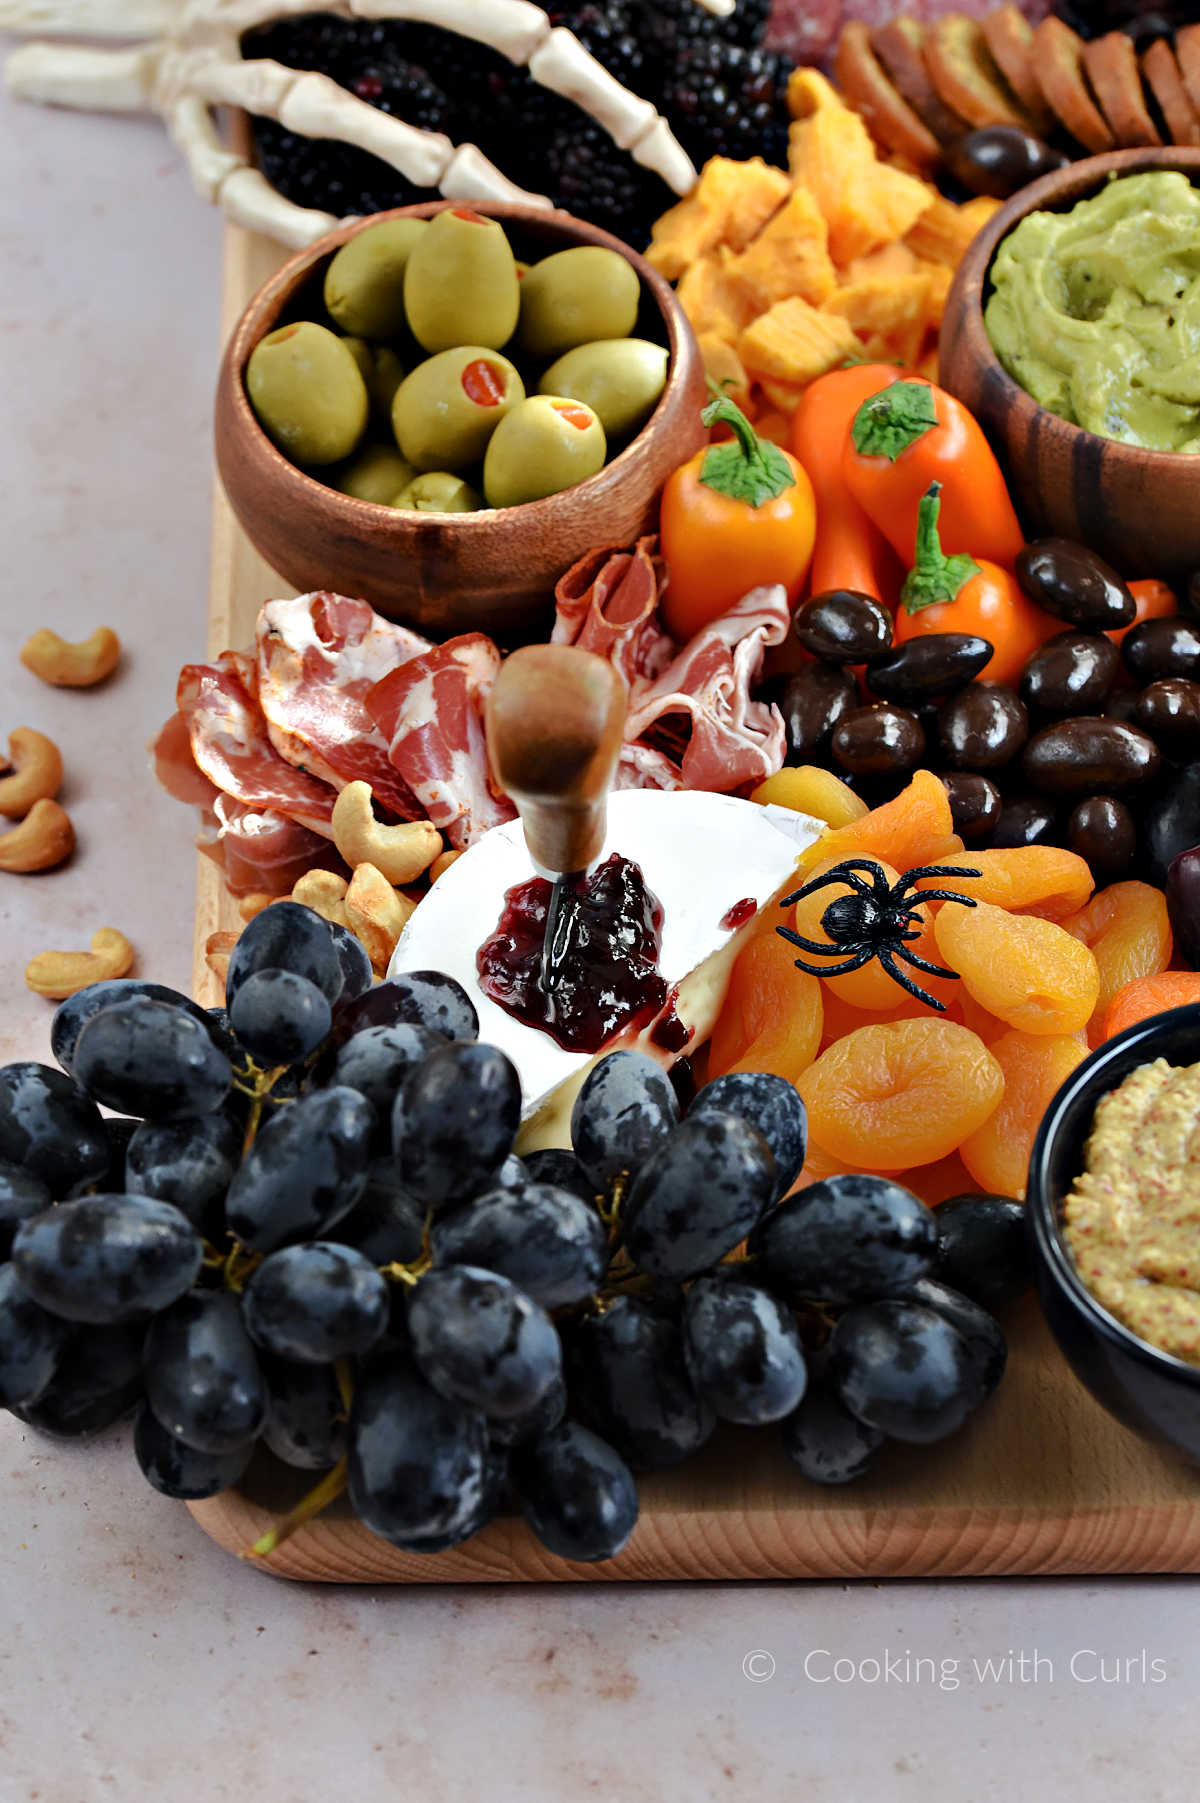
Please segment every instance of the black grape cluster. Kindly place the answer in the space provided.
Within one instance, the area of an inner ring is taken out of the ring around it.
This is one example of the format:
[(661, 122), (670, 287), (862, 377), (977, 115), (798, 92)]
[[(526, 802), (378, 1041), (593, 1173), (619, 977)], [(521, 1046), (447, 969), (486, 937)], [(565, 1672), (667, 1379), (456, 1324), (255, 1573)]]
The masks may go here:
[(322, 1476), (296, 1521), (346, 1488), (359, 1519), (404, 1550), (437, 1552), (468, 1538), (515, 1498), (533, 1532), (556, 1555), (604, 1560), (625, 1546), (638, 1515), (635, 1473), (677, 1464), (705, 1443), (719, 1421), (781, 1424), (787, 1452), (810, 1479), (840, 1484), (867, 1468), (887, 1438), (925, 1443), (951, 1433), (993, 1388), (1004, 1366), (1004, 1338), (982, 1306), (1024, 1282), (1017, 1205), (978, 1197), (930, 1211), (894, 1182), (843, 1176), (785, 1196), (805, 1160), (804, 1106), (789, 1083), (768, 1074), (728, 1074), (698, 1091), (683, 1117), (671, 1080), (647, 1055), (619, 1050), (595, 1065), (573, 1106), (572, 1149), (513, 1154), (523, 1101), (516, 1068), (499, 1049), (478, 1043), (477, 1013), (461, 986), (439, 972), (411, 973), (377, 985), (358, 941), (301, 906), (283, 901), (253, 919), (231, 953), (225, 1009), (207, 1011), (164, 986), (130, 980), (93, 985), (59, 1007), (51, 1035), (60, 1070), (27, 1061), (0, 1070), (0, 1404), (42, 1432), (85, 1437), (135, 1410), (134, 1451), (146, 1479), (165, 1496), (200, 1500), (238, 1482), (260, 1441), (281, 1461)]

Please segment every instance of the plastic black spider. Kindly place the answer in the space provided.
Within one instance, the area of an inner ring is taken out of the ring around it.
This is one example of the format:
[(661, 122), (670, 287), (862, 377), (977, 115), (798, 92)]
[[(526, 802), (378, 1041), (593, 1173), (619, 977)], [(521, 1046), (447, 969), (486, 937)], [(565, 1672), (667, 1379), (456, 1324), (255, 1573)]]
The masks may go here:
[(914, 997), (941, 1012), (945, 1007), (896, 965), (897, 957), (930, 975), (953, 978), (959, 974), (929, 961), (905, 948), (921, 935), (919, 905), (932, 901), (954, 902), (974, 908), (975, 899), (953, 891), (933, 889), (911, 894), (917, 880), (940, 877), (977, 878), (981, 871), (934, 865), (912, 869), (892, 888), (877, 861), (850, 857), (782, 899), (780, 906), (789, 906), (823, 888), (837, 884), (853, 891), (835, 898), (824, 911), (820, 924), (832, 943), (827, 944), (802, 937), (790, 928), (779, 926), (776, 933), (801, 950), (824, 959), (845, 955), (838, 964), (814, 965), (802, 959), (795, 960), (796, 968), (821, 977), (852, 973), (876, 957), (889, 977)]

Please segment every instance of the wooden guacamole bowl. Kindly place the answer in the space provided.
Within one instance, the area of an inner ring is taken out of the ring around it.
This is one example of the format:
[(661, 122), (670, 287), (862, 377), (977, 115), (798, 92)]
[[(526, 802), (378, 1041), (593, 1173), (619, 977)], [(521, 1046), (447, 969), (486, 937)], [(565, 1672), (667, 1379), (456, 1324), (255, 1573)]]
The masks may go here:
[(1028, 213), (1038, 210), (1065, 211), (1100, 188), (1109, 177), (1160, 169), (1181, 171), (1200, 181), (1200, 149), (1166, 148), (1114, 152), (1079, 161), (1039, 179), (1014, 195), (974, 239), (961, 262), (947, 300), (939, 344), (940, 382), (973, 412), (998, 452), (1023, 521), (1030, 536), (1057, 535), (1088, 544), (1129, 579), (1159, 575), (1178, 578), (1200, 567), (1200, 456), (1134, 447), (1087, 432), (1041, 407), (1005, 372), (984, 329), (983, 308), (989, 293), (988, 272), (1000, 243)]
[[(273, 569), (299, 590), (329, 589), (366, 600), (380, 612), (436, 639), (478, 629), (509, 645), (545, 634), (556, 580), (585, 552), (597, 546), (630, 544), (657, 525), (658, 494), (667, 476), (705, 441), (700, 414), (707, 398), (704, 366), (695, 338), (670, 286), (632, 249), (603, 230), (559, 211), (512, 204), (472, 203), (473, 209), (502, 221), (516, 255), (530, 262), (574, 246), (593, 245), (615, 249), (635, 267), (643, 292), (635, 333), (665, 343), (669, 352), (666, 387), (654, 412), (640, 432), (596, 475), (547, 499), (475, 514), (434, 515), (398, 510), (346, 496), (287, 460), (261, 428), (246, 397), (243, 374), (250, 352), (263, 336), (292, 317), (324, 317), (319, 282), (331, 254), (373, 220), (346, 222), (286, 262), (250, 301), (230, 337), (219, 370), (215, 406), (215, 445), (218, 470), (231, 506), (251, 542)], [(449, 200), (419, 204), (374, 217), (428, 217), (455, 203)]]

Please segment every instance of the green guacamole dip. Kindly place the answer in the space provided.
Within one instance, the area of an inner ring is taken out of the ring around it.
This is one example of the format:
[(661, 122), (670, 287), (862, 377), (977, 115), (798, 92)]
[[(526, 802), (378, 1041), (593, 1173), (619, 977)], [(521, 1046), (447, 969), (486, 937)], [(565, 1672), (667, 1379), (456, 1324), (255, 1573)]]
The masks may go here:
[(1113, 179), (1097, 194), (1064, 213), (1033, 211), (1003, 240), (990, 271), (993, 292), (984, 312), (987, 333), (1005, 369), (1035, 400), (1059, 416), (1094, 433), (1144, 448), (1200, 453), (1200, 194), (1181, 172), (1157, 171)]

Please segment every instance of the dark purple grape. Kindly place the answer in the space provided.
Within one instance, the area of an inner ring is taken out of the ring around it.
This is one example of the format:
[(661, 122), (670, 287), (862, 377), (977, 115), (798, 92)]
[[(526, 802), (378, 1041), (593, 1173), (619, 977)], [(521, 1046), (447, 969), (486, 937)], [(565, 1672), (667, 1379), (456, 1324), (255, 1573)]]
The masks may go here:
[(52, 1053), (64, 1070), (71, 1074), (74, 1049), (83, 1026), (97, 1013), (119, 1001), (126, 1001), (138, 996), (172, 1005), (190, 1014), (204, 1026), (220, 1049), (230, 1055), (231, 1045), (223, 1010), (205, 1010), (182, 993), (164, 985), (129, 978), (108, 980), (90, 985), (60, 1003), (51, 1022), (50, 1041)]
[(1169, 916), (1176, 948), (1192, 969), (1200, 969), (1200, 845), (1182, 852), (1173, 859), (1168, 869), (1165, 888)]
[(49, 1312), (73, 1322), (105, 1325), (140, 1319), (167, 1307), (187, 1291), (198, 1274), (203, 1260), (203, 1242), (185, 1215), (171, 1205), (146, 1196), (97, 1194), (55, 1206), (23, 1223), (12, 1242), (12, 1263), (23, 1288)]
[(206, 1025), (176, 1005), (138, 996), (107, 1007), (84, 1023), (73, 1049), (72, 1068), (76, 1082), (96, 1101), (125, 1114), (161, 1120), (174, 1120), (211, 1113), (221, 1106), (229, 1092), (233, 1073), (229, 1059), (217, 1048)]
[(607, 1230), (594, 1206), (569, 1191), (544, 1184), (528, 1184), (520, 1191), (493, 1190), (436, 1221), (432, 1233), (433, 1254), (438, 1267), (456, 1264), (475, 1266), (504, 1275), (546, 1310), (582, 1303), (600, 1287), (607, 1269), (609, 1255)]
[(390, 1025), (361, 1028), (337, 1050), (330, 1076), (331, 1083), (346, 1085), (359, 1091), (372, 1105), (378, 1118), (378, 1129), (390, 1148), (390, 1121), (393, 1104), (401, 1084), (413, 1067), (433, 1051), (447, 1043), (443, 1036), (428, 1029), (405, 1022), (395, 1022)]
[(825, 1378), (816, 1377), (797, 1408), (782, 1424), (782, 1444), (787, 1455), (809, 1481), (831, 1486), (852, 1482), (870, 1471), (887, 1442), (885, 1433), (859, 1420), (848, 1411)]
[(53, 1198), (62, 1198), (79, 1186), (102, 1179), (107, 1171), (111, 1154), (99, 1110), (70, 1077), (52, 1068), (28, 1060), (0, 1067), (0, 1157), (46, 1187)]
[(634, 1297), (618, 1296), (601, 1315), (588, 1316), (579, 1324), (571, 1342), (568, 1380), (574, 1406), (584, 1413), (590, 1425), (636, 1470), (665, 1469), (684, 1461), (710, 1438), (717, 1420), (710, 1404), (697, 1393), (687, 1371), (681, 1330), (676, 1321)]
[(903, 1300), (886, 1299), (852, 1307), (837, 1320), (829, 1344), (829, 1379), (844, 1404), (857, 1418), (893, 1438), (920, 1445), (937, 1441), (956, 1431), (982, 1397), (974, 1358), (961, 1334), (940, 1314), (920, 1304)]
[(1007, 1347), (1003, 1333), (992, 1315), (966, 1295), (933, 1278), (921, 1278), (908, 1292), (905, 1299), (919, 1303), (937, 1313), (959, 1332), (968, 1348), (983, 1399), (991, 1395), (1001, 1381), (1007, 1361)]
[(0, 1161), (0, 1261), (6, 1260), (9, 1256), (14, 1235), (21, 1223), (49, 1207), (53, 1199), (49, 1189), (38, 1177), (14, 1164)]
[(411, 1070), (395, 1099), (392, 1112), (393, 1150), (400, 1182), (428, 1206), (436, 1208), (466, 1199), (483, 1188), (511, 1151), (520, 1121), (521, 1089), (519, 1076), (510, 1059), (496, 1047), (474, 1043), (451, 1043), (436, 1049)]
[(341, 994), (343, 983), (341, 958), (325, 920), (313, 910), (287, 899), (262, 910), (242, 930), (230, 954), (225, 983), (226, 1005), (231, 1012), (242, 984), (253, 974), (270, 969), (285, 970), (317, 986), (331, 1005)]
[(451, 1266), (431, 1271), (419, 1281), (409, 1296), (407, 1316), (413, 1354), (426, 1380), (444, 1396), (499, 1420), (529, 1411), (562, 1374), (562, 1354), (558, 1333), (545, 1311), (505, 1277), (476, 1267)]
[(600, 1192), (606, 1192), (618, 1176), (635, 1172), (659, 1143), (671, 1132), (679, 1120), (679, 1106), (669, 1080), (659, 1065), (645, 1053), (622, 1049), (603, 1058), (586, 1078), (572, 1109), (571, 1134), (576, 1160)]
[(526, 1446), (514, 1457), (514, 1476), (525, 1520), (536, 1537), (555, 1555), (575, 1561), (592, 1562), (615, 1557), (629, 1541), (638, 1517), (638, 1494), (632, 1473), (615, 1449), (579, 1423), (565, 1421)]
[(1027, 544), (1016, 558), (1015, 571), (1019, 585), (1037, 607), (1087, 631), (1104, 632), (1127, 626), (1136, 618), (1136, 601), (1124, 580), (1096, 554), (1071, 540), (1052, 538)]
[(401, 1022), (441, 1034), (447, 1040), (474, 1041), (478, 1039), (478, 1015), (469, 995), (453, 977), (438, 971), (403, 972), (382, 982), (351, 1001), (341, 1000), (334, 1009), (333, 1039), (339, 1045), (365, 1027), (394, 1025)]
[(938, 1240), (931, 1211), (900, 1183), (881, 1177), (849, 1173), (826, 1178), (789, 1196), (766, 1218), (751, 1244), (767, 1276), (795, 1298), (841, 1306), (903, 1291), (932, 1268)]
[(346, 927), (337, 922), (326, 922), (338, 956), (341, 975), (341, 985), (338, 995), (339, 1002), (348, 1002), (368, 992), (374, 984), (374, 973), (369, 956), (363, 943)]
[(373, 1160), (368, 1168), (367, 1183), (358, 1201), (350, 1212), (333, 1224), (326, 1237), (357, 1248), (375, 1265), (412, 1262), (421, 1254), (426, 1213), (424, 1205), (399, 1185), (393, 1160), (389, 1157)]
[(32, 1402), (45, 1390), (52, 1380), (61, 1348), (69, 1331), (64, 1322), (46, 1312), (23, 1289), (11, 1264), (0, 1264), (0, 1409)]
[(321, 1363), (364, 1355), (382, 1336), (388, 1326), (389, 1300), (387, 1281), (365, 1256), (351, 1247), (333, 1242), (314, 1241), (273, 1252), (253, 1272), (242, 1295), (243, 1321), (253, 1341), (278, 1357), (301, 1362)]
[(450, 1401), (433, 1389), (415, 1368), (400, 1360), (379, 1356), (370, 1360), (356, 1387), (350, 1423), (349, 1494), (356, 1516), (373, 1532), (395, 1544), (449, 1535), (461, 1538), (471, 1534), (485, 1493), (488, 1458), (487, 1427), (481, 1412)]
[(938, 1237), (937, 1256), (932, 1275), (987, 1308), (1011, 1300), (1029, 1288), (1033, 1276), (1023, 1205), (1009, 1197), (972, 1193), (946, 1199), (933, 1210)]
[(143, 1358), (147, 1400), (159, 1422), (175, 1437), (196, 1451), (220, 1455), (246, 1446), (260, 1434), (267, 1413), (267, 1391), (255, 1350), (243, 1324), (237, 1298), (226, 1290), (188, 1294), (155, 1318), (146, 1337)]
[(237, 1126), (222, 1112), (179, 1122), (137, 1122), (125, 1152), (125, 1187), (128, 1194), (151, 1196), (177, 1207), (200, 1231), (207, 1231), (214, 1213), (220, 1208), (241, 1156), (242, 1138)]
[(802, 1398), (808, 1378), (799, 1332), (791, 1312), (768, 1290), (732, 1266), (702, 1274), (687, 1290), (683, 1321), (685, 1361), (694, 1386), (722, 1419), (746, 1425), (757, 1425), (779, 1420), (793, 1411)]
[(558, 1425), (566, 1416), (568, 1398), (565, 1380), (560, 1376), (528, 1411), (502, 1420), (491, 1418), (488, 1423), (489, 1436), (493, 1444), (508, 1447), (515, 1447), (534, 1439)]
[(254, 1449), (253, 1442), (223, 1453), (202, 1452), (188, 1446), (165, 1429), (144, 1401), (134, 1422), (133, 1447), (138, 1465), (150, 1485), (161, 1494), (179, 1500), (203, 1500), (234, 1486), (244, 1473)]
[(730, 1072), (710, 1081), (697, 1093), (688, 1110), (689, 1120), (711, 1111), (728, 1112), (747, 1120), (762, 1134), (775, 1160), (777, 1176), (776, 1199), (786, 1193), (803, 1168), (807, 1145), (807, 1111), (794, 1085), (783, 1078), (767, 1072)]
[(266, 967), (255, 970), (245, 977), (230, 1006), (230, 1022), (241, 1046), (264, 1065), (293, 1065), (306, 1058), (324, 1042), (330, 1032), (331, 1010), (328, 998), (316, 984), (304, 977), (282, 968)]
[(793, 617), (793, 631), (800, 644), (815, 657), (836, 665), (865, 663), (888, 652), (892, 646), (893, 624), (889, 611), (876, 599), (862, 592), (847, 590), (829, 590), (813, 596), (800, 605)]
[(228, 1228), (252, 1251), (269, 1252), (286, 1243), (319, 1236), (355, 1206), (366, 1185), (375, 1116), (368, 1102), (355, 1090), (340, 1086), (303, 1095), (265, 1123), (231, 1182), (225, 1205)]
[(569, 1190), (585, 1201), (595, 1203), (598, 1193), (597, 1187), (588, 1177), (572, 1150), (552, 1147), (536, 1150), (525, 1155), (524, 1160), (528, 1180), (533, 1183), (542, 1183)]
[(58, 1356), (53, 1379), (33, 1402), (15, 1407), (13, 1412), (29, 1426), (56, 1439), (85, 1439), (98, 1434), (132, 1412), (143, 1393), (142, 1356), (145, 1328), (141, 1323), (100, 1327), (93, 1325), (69, 1330)]
[(778, 1172), (764, 1135), (746, 1119), (716, 1109), (688, 1115), (640, 1166), (626, 1195), (621, 1218), (623, 1244), (634, 1264), (652, 1275), (681, 1281), (697, 1275), (719, 1261), (750, 1232), (777, 1194)]
[(260, 1352), (259, 1363), (267, 1386), (268, 1410), (261, 1437), (270, 1452), (285, 1464), (305, 1470), (327, 1471), (345, 1454), (347, 1442), (347, 1412), (334, 1366), (306, 1364), (285, 1360)]

